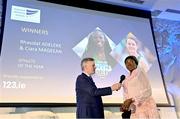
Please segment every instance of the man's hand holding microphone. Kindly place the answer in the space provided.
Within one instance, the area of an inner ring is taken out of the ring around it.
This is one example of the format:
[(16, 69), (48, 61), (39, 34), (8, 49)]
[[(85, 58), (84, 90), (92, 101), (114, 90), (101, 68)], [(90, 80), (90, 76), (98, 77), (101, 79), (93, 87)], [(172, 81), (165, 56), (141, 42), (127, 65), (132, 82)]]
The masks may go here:
[(116, 83), (111, 86), (111, 90), (113, 91), (117, 91), (120, 90), (120, 89), (122, 85), (123, 80), (125, 79), (125, 75), (121, 75), (119, 83)]

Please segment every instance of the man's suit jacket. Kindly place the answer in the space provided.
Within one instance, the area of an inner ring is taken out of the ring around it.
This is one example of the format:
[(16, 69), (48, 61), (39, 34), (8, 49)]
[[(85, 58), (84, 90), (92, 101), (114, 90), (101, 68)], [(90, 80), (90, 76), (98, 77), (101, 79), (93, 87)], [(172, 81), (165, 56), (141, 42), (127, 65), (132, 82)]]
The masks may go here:
[(77, 77), (76, 84), (76, 91), (77, 109), (77, 118), (104, 118), (104, 112), (102, 100), (101, 96), (109, 95), (113, 94), (112, 93), (111, 87), (101, 88), (97, 88), (91, 77), (89, 77), (85, 74), (83, 73)]

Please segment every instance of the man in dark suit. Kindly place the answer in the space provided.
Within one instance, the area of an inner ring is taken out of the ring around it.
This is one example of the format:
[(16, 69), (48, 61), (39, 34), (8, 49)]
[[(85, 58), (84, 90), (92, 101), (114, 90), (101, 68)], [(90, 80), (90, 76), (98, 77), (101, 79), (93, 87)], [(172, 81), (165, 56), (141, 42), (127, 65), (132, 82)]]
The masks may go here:
[(101, 88), (97, 88), (91, 77), (91, 75), (95, 73), (95, 68), (96, 70), (94, 59), (92, 58), (84, 58), (81, 62), (81, 66), (83, 73), (77, 77), (76, 84), (76, 90), (77, 108), (77, 113), (76, 111), (77, 118), (104, 118), (104, 112), (102, 100), (101, 96), (110, 95), (112, 94), (112, 90), (113, 91), (119, 90), (121, 86), (120, 83), (117, 83), (113, 85), (110, 87)]

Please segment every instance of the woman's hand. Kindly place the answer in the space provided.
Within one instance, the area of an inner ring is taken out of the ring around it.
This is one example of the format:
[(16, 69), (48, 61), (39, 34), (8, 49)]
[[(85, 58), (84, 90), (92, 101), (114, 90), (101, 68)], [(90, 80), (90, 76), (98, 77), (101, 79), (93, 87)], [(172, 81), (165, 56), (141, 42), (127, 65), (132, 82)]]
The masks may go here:
[(134, 101), (133, 102), (132, 98), (125, 100), (121, 108), (119, 109), (122, 111), (128, 111), (128, 110), (130, 106)]

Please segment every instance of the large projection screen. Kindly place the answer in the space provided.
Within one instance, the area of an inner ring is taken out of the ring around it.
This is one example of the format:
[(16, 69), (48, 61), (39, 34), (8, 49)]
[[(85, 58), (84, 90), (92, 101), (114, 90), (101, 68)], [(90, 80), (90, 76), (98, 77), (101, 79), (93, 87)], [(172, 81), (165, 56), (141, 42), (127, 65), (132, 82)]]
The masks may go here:
[[(114, 83), (119, 82), (119, 77), (123, 74), (127, 75), (128, 72), (123, 63), (124, 58), (128, 55), (127, 50), (127, 37), (131, 37), (137, 40), (137, 45), (138, 59), (142, 62), (142, 66), (147, 73), (152, 87), (153, 96), (157, 104), (168, 104), (168, 100), (161, 73), (156, 50), (151, 29), (150, 18), (146, 18), (122, 14), (101, 11), (56, 4), (45, 2), (25, 0), (7, 0), (6, 11), (2, 44), (0, 62), (0, 103), (59, 103), (76, 104), (75, 84), (77, 76), (81, 73), (80, 60), (85, 57), (94, 57), (96, 64), (96, 73), (93, 77), (98, 88), (103, 87), (110, 86)], [(118, 104), (123, 102), (123, 90), (113, 92), (113, 95), (103, 97), (104, 104)], [(104, 58), (96, 54), (103, 54)]]

